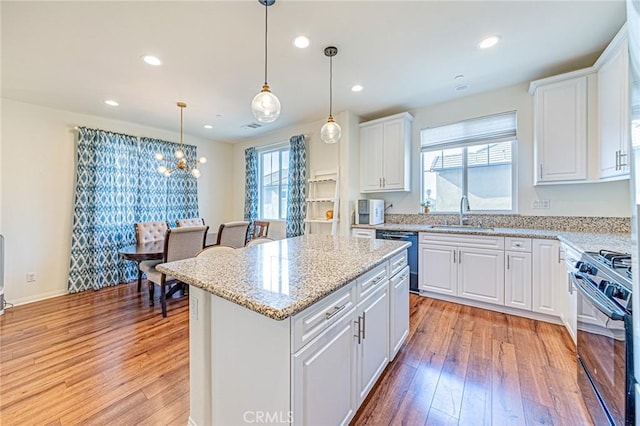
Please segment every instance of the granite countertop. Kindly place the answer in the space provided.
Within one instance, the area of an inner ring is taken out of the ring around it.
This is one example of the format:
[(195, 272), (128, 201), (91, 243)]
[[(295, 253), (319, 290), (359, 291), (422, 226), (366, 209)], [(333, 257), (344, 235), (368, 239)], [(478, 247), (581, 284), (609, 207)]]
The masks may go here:
[(528, 238), (545, 239), (557, 239), (572, 246), (579, 251), (597, 251), (601, 249), (605, 249), (627, 253), (631, 253), (631, 236), (627, 233), (605, 233), (575, 232), (552, 230), (513, 228), (472, 228), (443, 228), (436, 225), (402, 224), (394, 224), (387, 223), (378, 225), (353, 225), (354, 228), (419, 232), (447, 233), (454, 234), (481, 235)]
[(361, 239), (346, 237), (333, 237), (329, 235), (308, 235), (222, 252), (210, 258), (195, 258), (161, 264), (156, 267), (159, 271), (275, 320), (283, 320), (300, 312), (402, 250), (409, 247), (411, 243), (387, 240)]

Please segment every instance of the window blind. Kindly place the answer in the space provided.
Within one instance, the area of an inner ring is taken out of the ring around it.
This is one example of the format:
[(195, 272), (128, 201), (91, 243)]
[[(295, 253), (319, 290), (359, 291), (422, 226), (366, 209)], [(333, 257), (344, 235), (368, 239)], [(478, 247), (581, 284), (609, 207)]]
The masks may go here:
[(445, 147), (449, 148), (466, 146), (481, 143), (494, 143), (508, 141), (512, 140), (516, 138), (517, 115), (516, 111), (502, 113), (471, 119), (455, 123), (437, 127), (424, 129), (420, 131), (421, 145), (423, 151), (439, 147)]

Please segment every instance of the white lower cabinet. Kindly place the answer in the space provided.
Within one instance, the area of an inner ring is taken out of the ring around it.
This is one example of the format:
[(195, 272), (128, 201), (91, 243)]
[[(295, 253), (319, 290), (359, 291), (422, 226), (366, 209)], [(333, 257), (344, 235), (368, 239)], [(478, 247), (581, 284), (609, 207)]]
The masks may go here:
[(560, 252), (560, 243), (556, 240), (533, 240), (533, 244), (532, 248), (533, 252), (532, 291), (533, 300), (532, 311), (555, 316), (562, 317), (562, 303), (566, 287), (565, 270)]
[(457, 251), (457, 247), (439, 245), (435, 244), (420, 244), (419, 249), (419, 289), (446, 294), (453, 295), (457, 295), (457, 274), (458, 270), (456, 261)]
[(357, 397), (358, 403), (363, 401), (378, 379), (389, 362), (389, 303), (388, 282), (384, 282), (376, 291), (359, 304), (356, 311), (357, 317), (355, 322), (358, 345), (357, 346), (356, 366), (357, 372)]
[(470, 248), (461, 248), (458, 252), (458, 295), (470, 299), (497, 304), (504, 304), (504, 251), (497, 250)]
[(354, 391), (356, 382), (356, 372), (355, 368), (357, 344), (354, 338), (354, 330), (353, 321), (356, 312), (353, 307), (341, 320), (326, 330), (311, 343), (293, 356), (293, 382), (292, 404), (296, 424), (313, 425), (336, 425), (347, 424), (357, 409), (356, 395)]
[(512, 251), (505, 251), (506, 258), (505, 267), (505, 306), (527, 310), (531, 310), (532, 306), (532, 253)]
[(409, 267), (407, 266), (390, 279), (389, 286), (390, 311), (389, 316), (390, 319), (389, 323), (389, 359), (393, 360), (408, 336), (409, 330), (409, 295), (410, 272)]

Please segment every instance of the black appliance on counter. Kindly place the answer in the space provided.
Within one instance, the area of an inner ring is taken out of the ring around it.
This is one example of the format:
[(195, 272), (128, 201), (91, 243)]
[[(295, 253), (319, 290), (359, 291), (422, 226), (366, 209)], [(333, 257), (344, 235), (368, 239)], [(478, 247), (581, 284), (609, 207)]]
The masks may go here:
[(376, 239), (383, 239), (405, 241), (412, 243), (408, 250), (408, 263), (410, 271), (410, 292), (419, 293), (418, 282), (418, 232), (395, 231), (381, 230), (376, 230)]
[(578, 292), (577, 350), (578, 358), (578, 384), (595, 425), (635, 426), (634, 382), (631, 289), (631, 255), (602, 250), (598, 253), (585, 252), (571, 274), (571, 280)]

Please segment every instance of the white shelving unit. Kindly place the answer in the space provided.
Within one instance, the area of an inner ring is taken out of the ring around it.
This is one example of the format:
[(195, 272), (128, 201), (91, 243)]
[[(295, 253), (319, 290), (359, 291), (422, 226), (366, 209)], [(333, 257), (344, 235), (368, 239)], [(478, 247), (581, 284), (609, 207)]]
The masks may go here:
[[(307, 205), (307, 216), (305, 220), (305, 234), (310, 234), (312, 231), (313, 224), (331, 224), (331, 235), (337, 235), (338, 225), (339, 219), (338, 215), (339, 211), (339, 169), (332, 169), (313, 172), (311, 177), (308, 181), (309, 187), (309, 197), (306, 201)], [(326, 219), (326, 212), (333, 209), (333, 219)]]

